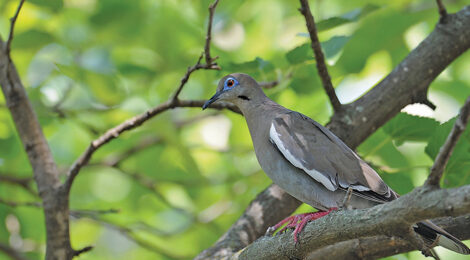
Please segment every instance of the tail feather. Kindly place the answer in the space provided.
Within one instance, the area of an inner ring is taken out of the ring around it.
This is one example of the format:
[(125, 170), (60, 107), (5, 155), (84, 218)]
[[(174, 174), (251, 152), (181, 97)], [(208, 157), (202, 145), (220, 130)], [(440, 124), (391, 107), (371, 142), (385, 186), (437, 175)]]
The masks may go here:
[(430, 221), (427, 220), (422, 222), (417, 223), (414, 227), (415, 232), (421, 235), (428, 244), (436, 244), (443, 247), (455, 252), (466, 255), (470, 254), (470, 249), (458, 239), (453, 236), (447, 232)]

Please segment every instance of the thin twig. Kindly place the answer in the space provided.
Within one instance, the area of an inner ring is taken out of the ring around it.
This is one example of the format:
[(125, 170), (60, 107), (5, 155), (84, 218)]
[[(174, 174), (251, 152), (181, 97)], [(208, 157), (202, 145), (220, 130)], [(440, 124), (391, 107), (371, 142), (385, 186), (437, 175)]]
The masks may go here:
[(180, 83), (176, 90), (172, 96), (170, 100), (173, 102), (177, 101), (179, 95), (185, 85), (189, 79), (190, 75), (195, 71), (201, 69), (212, 69), (211, 66), (206, 65), (208, 64), (201, 64), (201, 60), (202, 60), (204, 54), (201, 54), (198, 59), (195, 65), (192, 66), (187, 68), (187, 70), (184, 76), (181, 78)]
[(310, 36), (311, 42), (311, 46), (313, 50), (315, 56), (316, 64), (325, 91), (329, 98), (335, 112), (340, 111), (342, 106), (337, 96), (336, 96), (334, 88), (331, 81), (331, 78), (328, 72), (324, 57), (318, 37), (314, 19), (309, 7), (308, 0), (300, 0), (301, 6), (299, 10), (305, 18), (308, 31)]
[(204, 50), (205, 55), (206, 65), (213, 65), (218, 67), (216, 63), (212, 63), (219, 57), (212, 58), (210, 54), (210, 49), (211, 35), (213, 20), (214, 13), (216, 8), (219, 1), (220, 0), (215, 0), (215, 2), (209, 6), (209, 14), (208, 27), (206, 35), (206, 40)]
[(439, 13), (441, 18), (440, 17), (440, 22), (445, 22), (445, 20), (447, 17), (447, 12), (445, 7), (442, 1), (443, 0), (436, 0), (436, 1), (438, 8)]
[(74, 209), (70, 210), (70, 215), (77, 218), (86, 217), (84, 216), (88, 217), (92, 216), (95, 217), (99, 215), (114, 214), (120, 213), (120, 209), (116, 209), (110, 208), (112, 209), (102, 210), (96, 210), (80, 209), (82, 210)]
[(438, 186), (443, 174), (444, 170), (451, 155), (461, 135), (464, 131), (469, 120), (470, 116), (470, 97), (468, 97), (463, 107), (461, 108), (459, 116), (457, 118), (455, 123), (444, 144), (440, 149), (440, 150), (431, 169), (430, 174), (424, 185)]
[(20, 0), (20, 2), (17, 9), (15, 14), (14, 15), (10, 20), (11, 21), (10, 26), (10, 30), (6, 45), (6, 54), (9, 58), (10, 55), (11, 45), (14, 35), (14, 32), (15, 24), (21, 9), (25, 1), (26, 0)]
[(37, 192), (31, 187), (31, 183), (33, 182), (33, 178), (31, 177), (21, 177), (11, 176), (3, 174), (0, 174), (0, 182), (11, 183), (9, 184), (17, 185), (23, 188), (27, 191), (34, 196), (38, 196)]
[(37, 202), (20, 202), (5, 200), (0, 198), (0, 203), (3, 204), (7, 205), (11, 207), (29, 207), (42, 208), (42, 207), (41, 203)]
[(262, 88), (269, 89), (273, 88), (279, 84), (279, 81), (277, 80), (273, 80), (275, 81), (261, 82), (259, 84)]
[(93, 246), (87, 246), (83, 248), (78, 250), (74, 250), (73, 255), (75, 257), (87, 252), (91, 251), (93, 248)]

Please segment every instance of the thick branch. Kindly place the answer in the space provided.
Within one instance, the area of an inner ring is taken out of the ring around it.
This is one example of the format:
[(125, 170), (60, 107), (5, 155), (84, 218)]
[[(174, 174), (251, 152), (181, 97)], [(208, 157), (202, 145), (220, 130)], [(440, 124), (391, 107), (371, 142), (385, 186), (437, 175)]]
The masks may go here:
[(443, 174), (448, 161), (461, 135), (464, 131), (470, 118), (470, 96), (466, 101), (463, 107), (461, 108), (459, 116), (457, 118), (455, 123), (444, 144), (437, 155), (429, 176), (426, 181), (426, 185), (438, 186)]
[(66, 259), (71, 258), (72, 254), (69, 235), (68, 214), (68, 198), (60, 196), (59, 188), (61, 184), (58, 171), (51, 152), (35, 113), (29, 100), (21, 80), (9, 54), (9, 46), (13, 38), (14, 24), (24, 1), (20, 1), (17, 11), (12, 20), (12, 25), (9, 38), (7, 44), (0, 39), (0, 82), (5, 99), (29, 160), (33, 169), (34, 177), (37, 184), (40, 197), (43, 201), (46, 225), (47, 244), (46, 251), (46, 259)]
[(308, 0), (300, 0), (301, 6), (300, 11), (305, 18), (308, 31), (310, 36), (311, 42), (311, 46), (313, 50), (315, 56), (316, 64), (325, 91), (329, 98), (335, 112), (339, 111), (341, 108), (341, 104), (337, 96), (336, 96), (334, 88), (332, 84), (330, 75), (329, 75), (325, 61), (324, 55), (318, 38), (317, 31), (314, 19), (309, 7)]
[(470, 184), (459, 188), (446, 190), (431, 190), (424, 188), (417, 188), (412, 192), (394, 201), (363, 210), (338, 211), (307, 225), (305, 231), (301, 233), (298, 245), (292, 238), (292, 232), (287, 232), (278, 236), (260, 238), (242, 251), (238, 259), (302, 259), (309, 253), (317, 249), (340, 242), (361, 237), (384, 235), (401, 237), (412, 224), (422, 220), (448, 216), (459, 216), (470, 213)]
[[(398, 237), (389, 237), (382, 235), (377, 236), (360, 238), (341, 242), (321, 248), (308, 254), (305, 259), (325, 260), (330, 259), (349, 259), (353, 260), (372, 259), (378, 259), (397, 254), (411, 251), (417, 249), (407, 241)], [(443, 228), (458, 238), (462, 240), (470, 239), (470, 215), (453, 218), (450, 217), (432, 220), (434, 223)]]
[[(376, 130), (400, 111), (406, 105), (419, 101), (419, 97), (425, 95), (431, 82), (454, 60), (470, 47), (470, 7), (468, 6), (456, 14), (448, 15), (448, 22), (444, 24), (438, 24), (433, 32), (415, 49), (381, 82), (374, 88), (354, 103), (350, 104), (339, 113), (335, 113), (329, 124), (329, 128), (349, 146), (355, 148)], [(251, 238), (263, 235), (266, 229), (290, 214), (301, 203), (284, 193), (278, 197), (270, 196), (269, 189), (262, 192), (264, 197), (255, 199), (251, 205), (257, 204), (262, 205), (271, 205), (271, 207), (258, 207), (256, 215), (269, 217), (259, 218), (258, 224), (255, 229), (250, 226), (235, 228), (239, 222), (249, 222), (246, 214), (254, 209), (250, 206), (236, 223), (219, 240), (215, 245), (200, 254), (198, 258), (213, 258), (217, 256), (228, 256), (241, 249), (252, 242)], [(242, 242), (232, 239), (243, 234), (251, 234)], [(283, 208), (282, 204), (288, 202), (294, 203), (292, 207)], [(271, 214), (276, 211), (276, 215)]]

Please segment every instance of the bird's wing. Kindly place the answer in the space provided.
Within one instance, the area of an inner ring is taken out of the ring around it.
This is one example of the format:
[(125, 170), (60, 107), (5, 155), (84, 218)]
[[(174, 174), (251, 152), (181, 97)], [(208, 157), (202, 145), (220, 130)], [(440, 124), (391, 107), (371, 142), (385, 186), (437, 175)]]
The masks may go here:
[(283, 114), (273, 120), (269, 134), (270, 140), (290, 163), (296, 167), (301, 169), (318, 182), (322, 184), (329, 190), (334, 191), (338, 189), (347, 189), (351, 187), (356, 195), (362, 196), (368, 199), (380, 201), (388, 201), (396, 198), (397, 194), (388, 187), (376, 172), (353, 151), (329, 130), (306, 116), (296, 112), (291, 112)]

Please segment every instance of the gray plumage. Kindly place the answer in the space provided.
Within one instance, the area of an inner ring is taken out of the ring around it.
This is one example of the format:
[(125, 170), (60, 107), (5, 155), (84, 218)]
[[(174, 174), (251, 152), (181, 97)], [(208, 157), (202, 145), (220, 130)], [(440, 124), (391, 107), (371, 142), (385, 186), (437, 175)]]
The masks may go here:
[[(229, 102), (237, 106), (245, 116), (252, 140), (257, 158), (262, 168), (274, 183), (299, 200), (323, 211), (341, 207), (348, 188), (352, 188), (353, 192), (348, 205), (354, 208), (365, 208), (396, 199), (398, 195), (382, 180), (378, 174), (353, 151), (329, 130), (303, 114), (284, 108), (267, 97), (254, 79), (245, 74), (234, 73), (222, 78), (218, 86), (216, 94), (205, 104), (203, 108), (218, 100)], [(457, 239), (428, 221), (417, 223), (415, 230), (429, 241), (440, 240), (439, 244), (459, 253), (469, 254), (470, 250)]]

